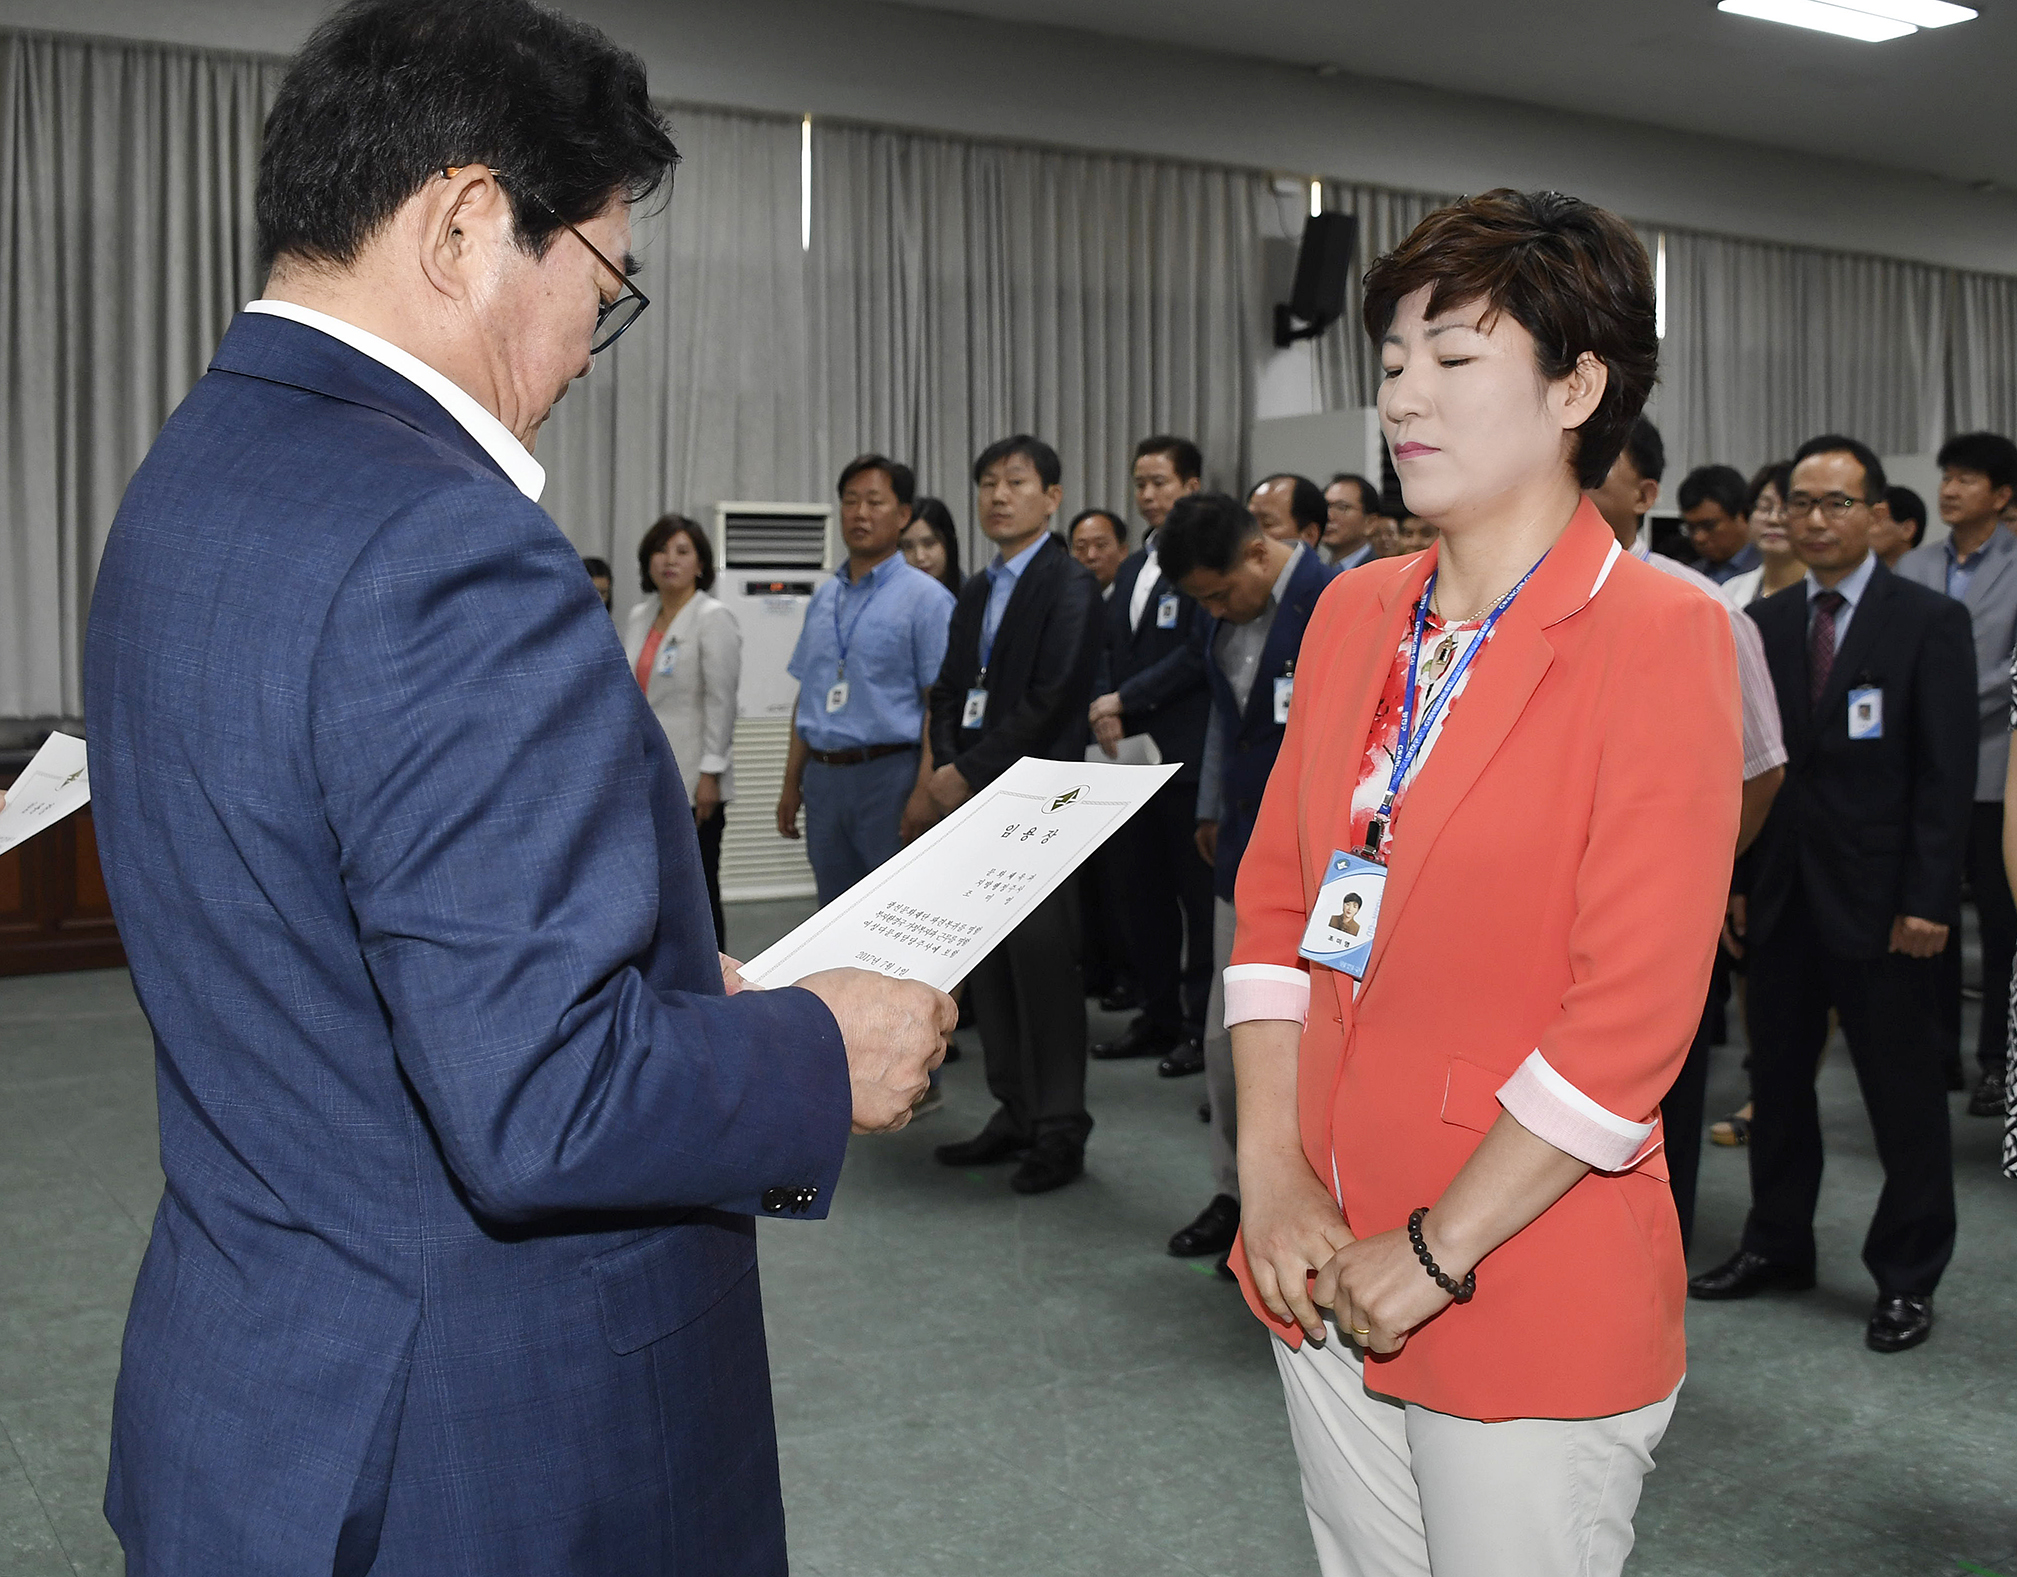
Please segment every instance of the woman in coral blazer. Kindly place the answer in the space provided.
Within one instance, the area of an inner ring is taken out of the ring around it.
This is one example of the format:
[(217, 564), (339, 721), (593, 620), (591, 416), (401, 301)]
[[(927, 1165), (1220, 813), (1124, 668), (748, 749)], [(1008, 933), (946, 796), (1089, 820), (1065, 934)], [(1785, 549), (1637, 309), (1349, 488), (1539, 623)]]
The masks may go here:
[[(1305, 640), (1285, 739), (1237, 885), (1238, 936), (1224, 996), (1237, 1064), (1244, 1230), (1232, 1260), (1255, 1312), (1272, 1327), (1322, 1570), (1329, 1576), (1562, 1577), (1617, 1573), (1631, 1545), (1631, 1517), (1684, 1370), (1684, 1261), (1660, 1151), (1658, 1111), (1699, 1019), (1736, 841), (1741, 764), (1734, 648), (1721, 604), (1625, 555), (1582, 490), (1604, 477), (1651, 386), (1657, 353), (1650, 269), (1633, 234), (1611, 215), (1561, 195), (1496, 191), (1436, 213), (1367, 276), (1365, 317), (1386, 369), (1378, 404), (1411, 511), (1441, 528), (1436, 548), (1343, 575), (1323, 597)], [(1361, 894), (1361, 936), (1326, 940), (1323, 925), (1347, 890)]]

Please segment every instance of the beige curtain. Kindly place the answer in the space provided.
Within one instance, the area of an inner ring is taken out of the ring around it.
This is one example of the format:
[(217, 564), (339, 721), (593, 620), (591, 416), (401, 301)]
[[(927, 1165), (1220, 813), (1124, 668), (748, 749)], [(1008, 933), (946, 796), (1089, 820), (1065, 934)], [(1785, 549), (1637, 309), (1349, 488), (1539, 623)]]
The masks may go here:
[(233, 312), (256, 293), (252, 204), (261, 129), (282, 73), (274, 61), (165, 48), (88, 43), (0, 31), (0, 717), (80, 716), (82, 634), (100, 549), (127, 481), (169, 413), (202, 371)]
[[(1053, 441), (1065, 462), (1066, 513), (1090, 503), (1126, 507), (1128, 452), (1142, 434), (1174, 429), (1200, 441), (1213, 485), (1242, 486), (1256, 380), (1271, 343), (1263, 236), (1301, 228), (1261, 174), (1212, 166), (1017, 146), (830, 122), (815, 127), (812, 248), (800, 250), (799, 122), (721, 110), (672, 110), (684, 162), (669, 206), (636, 222), (650, 311), (561, 405), (539, 442), (552, 512), (583, 551), (611, 558), (621, 580), (643, 528), (669, 507), (703, 517), (717, 499), (825, 499), (839, 462), (868, 447), (898, 455), (970, 526), (971, 457), (989, 440), (1025, 428)], [(0, 29), (0, 718), (78, 715), (82, 633), (100, 546), (128, 477), (239, 307), (255, 293), (251, 204), (261, 128), (284, 62), (154, 45), (70, 40)], [(1963, 427), (2017, 430), (2017, 279), (1667, 230), (1668, 330), (1653, 415), (1666, 431), (1672, 477), (1709, 460), (1752, 466), (1829, 427), (1857, 433), (1882, 451), (1927, 449)], [(1317, 344), (1317, 398), (1334, 407), (1371, 403), (1378, 364), (1357, 323), (1356, 286), (1344, 319)], [(1360, 269), (1446, 198), (1332, 182), (1325, 200), (1361, 216)]]
[(989, 441), (1025, 429), (1054, 444), (1064, 466), (1062, 521), (1090, 504), (1127, 510), (1131, 447), (1150, 432), (1191, 435), (1206, 453), (1208, 483), (1236, 487), (1243, 476), (1251, 391), (1265, 331), (1253, 197), (1261, 176), (1219, 168), (976, 142), (866, 127), (815, 125), (813, 235), (808, 270), (816, 444), (823, 481), (853, 454), (876, 448), (915, 465), (922, 489), (944, 498), (966, 530), (966, 564), (974, 568), (979, 543), (971, 528), (971, 460)]

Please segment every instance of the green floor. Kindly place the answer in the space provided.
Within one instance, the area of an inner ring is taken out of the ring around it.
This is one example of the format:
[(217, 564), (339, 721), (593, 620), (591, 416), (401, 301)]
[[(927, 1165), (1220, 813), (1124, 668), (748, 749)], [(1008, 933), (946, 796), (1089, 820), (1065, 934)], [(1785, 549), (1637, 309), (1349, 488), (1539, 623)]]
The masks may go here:
[[(1145, 1062), (1093, 1067), (1089, 1176), (1061, 1193), (1029, 1201), (1009, 1193), (1002, 1170), (961, 1175), (934, 1166), (930, 1146), (977, 1129), (989, 1110), (976, 1054), (947, 1069), (947, 1107), (894, 1138), (857, 1141), (831, 1221), (762, 1227), (778, 1423), (796, 1572), (817, 1577), (1296, 1575), (1314, 1568), (1267, 1342), (1229, 1288), (1161, 1246), (1209, 1194), (1198, 1080), (1160, 1081)], [(1871, 1290), (1855, 1256), (1878, 1177), (1845, 1058), (1823, 1072), (1831, 1163), (1821, 1209), (1822, 1287), (1805, 1297), (1691, 1308), (1691, 1375), (1641, 1508), (1634, 1577), (2017, 1575), (2017, 1186), (1996, 1176), (1994, 1124), (1956, 1114), (1962, 1245), (1937, 1301), (1941, 1324), (1926, 1349), (1880, 1359), (1859, 1341)], [(99, 1513), (109, 1401), (123, 1309), (158, 1189), (148, 1035), (123, 972), (0, 981), (0, 1577), (119, 1572), (119, 1552)], [(1742, 1151), (1705, 1154), (1698, 1260), (1718, 1259), (1735, 1237), (1745, 1199)], [(732, 939), (746, 956), (803, 911), (773, 904), (731, 910)], [(1711, 1109), (1722, 1109), (1738, 1059), (1720, 1052)]]

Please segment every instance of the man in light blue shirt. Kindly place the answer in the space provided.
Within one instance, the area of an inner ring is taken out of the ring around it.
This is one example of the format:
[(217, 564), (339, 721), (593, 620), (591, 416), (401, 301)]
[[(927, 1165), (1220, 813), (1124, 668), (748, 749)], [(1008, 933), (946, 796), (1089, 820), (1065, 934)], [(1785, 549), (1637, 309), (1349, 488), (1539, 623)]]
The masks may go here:
[(939, 581), (909, 565), (897, 550), (901, 533), (910, 520), (915, 484), (911, 469), (876, 453), (852, 460), (840, 475), (841, 530), (849, 558), (813, 595), (788, 670), (800, 685), (788, 760), (777, 812), (778, 833), (796, 840), (800, 807), (820, 904), (831, 902), (897, 852), (904, 806), (918, 781), (926, 695), (942, 664), (954, 597)]

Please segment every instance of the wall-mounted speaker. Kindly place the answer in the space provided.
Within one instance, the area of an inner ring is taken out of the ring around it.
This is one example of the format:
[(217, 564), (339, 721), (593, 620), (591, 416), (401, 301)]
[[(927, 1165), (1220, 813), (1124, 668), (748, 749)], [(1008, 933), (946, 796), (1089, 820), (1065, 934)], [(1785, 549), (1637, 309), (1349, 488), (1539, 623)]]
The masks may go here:
[(1283, 349), (1298, 340), (1317, 337), (1338, 320), (1344, 310), (1357, 230), (1357, 216), (1343, 213), (1324, 213), (1308, 218), (1300, 243), (1290, 300), (1275, 307), (1274, 342)]

